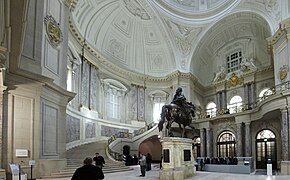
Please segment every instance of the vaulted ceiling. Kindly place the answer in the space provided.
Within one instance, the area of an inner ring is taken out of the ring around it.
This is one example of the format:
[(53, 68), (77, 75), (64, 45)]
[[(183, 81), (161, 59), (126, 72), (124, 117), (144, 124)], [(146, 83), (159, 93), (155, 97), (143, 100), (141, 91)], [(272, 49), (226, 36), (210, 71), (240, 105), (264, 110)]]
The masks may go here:
[[(264, 0), (83, 0), (79, 0), (71, 15), (73, 24), (80, 34), (85, 38), (87, 42), (110, 61), (120, 68), (148, 75), (159, 77), (164, 76), (176, 70), (187, 72), (191, 72), (196, 75), (203, 84), (207, 85), (213, 74), (216, 70), (215, 67), (207, 67), (218, 63), (213, 62), (215, 54), (214, 53), (223, 43), (227, 43), (235, 39), (246, 36), (257, 37), (261, 43), (260, 48), (266, 51), (265, 42), (265, 38), (271, 35), (281, 20), (281, 6), (277, 0), (272, 1)], [(263, 56), (258, 60), (262, 60)], [(211, 70), (209, 74), (207, 70)], [(207, 71), (207, 75), (203, 74)]]

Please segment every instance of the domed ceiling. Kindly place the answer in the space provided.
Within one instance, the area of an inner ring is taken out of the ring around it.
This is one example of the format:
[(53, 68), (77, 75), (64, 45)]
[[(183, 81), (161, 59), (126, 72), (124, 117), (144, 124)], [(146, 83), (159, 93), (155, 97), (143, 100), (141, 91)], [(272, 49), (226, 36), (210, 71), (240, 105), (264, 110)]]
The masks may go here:
[(173, 14), (186, 18), (199, 19), (204, 18), (202, 19), (209, 18), (215, 18), (219, 15), (221, 15), (225, 13), (232, 7), (237, 4), (241, 0), (153, 0), (152, 2), (158, 3), (160, 7)]
[[(213, 75), (219, 65), (214, 61), (215, 53), (224, 43), (231, 43), (233, 40), (241, 38), (248, 38), (259, 42), (258, 50), (262, 50), (257, 59), (262, 64), (263, 58), (268, 60), (265, 50), (266, 42), (266, 38), (273, 34), (274, 30), (281, 20), (281, 16), (279, 13), (280, 4), (267, 0), (165, 0), (79, 0), (71, 14), (72, 27), (84, 38), (89, 45), (105, 57), (106, 61), (110, 62), (117, 67), (126, 70), (157, 77), (163, 77), (177, 70), (184, 72), (192, 72), (200, 81), (203, 85), (209, 85)], [(238, 32), (244, 29), (244, 32), (238, 33)], [(204, 72), (210, 72), (205, 75)]]
[(161, 26), (155, 22), (155, 18), (154, 13), (150, 11), (146, 4), (141, 4), (145, 1), (127, 0), (83, 0), (78, 2), (77, 6), (72, 13), (73, 22), (80, 34), (85, 38), (87, 43), (103, 54), (109, 61), (120, 67), (128, 70), (155, 76), (164, 76), (174, 71), (176, 68), (175, 58)]

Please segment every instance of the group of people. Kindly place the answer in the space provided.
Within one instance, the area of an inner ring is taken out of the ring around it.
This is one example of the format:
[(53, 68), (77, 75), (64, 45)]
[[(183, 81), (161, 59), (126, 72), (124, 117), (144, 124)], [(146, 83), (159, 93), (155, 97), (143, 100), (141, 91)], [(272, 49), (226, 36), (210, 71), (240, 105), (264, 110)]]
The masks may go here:
[[(88, 157), (83, 161), (84, 165), (76, 170), (73, 175), (71, 180), (99, 180), (104, 179), (104, 175), (102, 169), (103, 165), (104, 167), (105, 162), (104, 158), (97, 153), (96, 153), (94, 158)], [(94, 160), (95, 164), (93, 166), (93, 162)]]
[(143, 177), (145, 177), (145, 173), (146, 171), (150, 171), (151, 169), (152, 157), (150, 153), (147, 153), (147, 155), (141, 154), (139, 161), (140, 168), (141, 174), (140, 176)]
[(220, 164), (233, 165), (237, 165), (238, 163), (238, 159), (235, 157), (218, 157), (208, 158), (209, 157), (205, 158), (205, 164)]

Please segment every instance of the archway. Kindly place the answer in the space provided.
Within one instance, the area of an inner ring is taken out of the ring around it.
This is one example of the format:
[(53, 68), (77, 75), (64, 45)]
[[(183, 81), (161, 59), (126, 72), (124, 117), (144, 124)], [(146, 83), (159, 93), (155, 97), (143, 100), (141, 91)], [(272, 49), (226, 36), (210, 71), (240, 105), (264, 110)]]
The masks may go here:
[(274, 133), (270, 130), (267, 129), (263, 130), (262, 130), (257, 134), (256, 139), (256, 169), (266, 169), (267, 167), (267, 162), (269, 159), (272, 163), (273, 167), (273, 169), (277, 169), (277, 161), (276, 142), (276, 137)]
[(162, 149), (161, 144), (157, 135), (155, 135), (143, 141), (139, 146), (139, 153), (141, 154), (145, 154), (150, 153), (152, 157), (152, 161), (155, 162), (160, 162), (161, 158), (161, 151)]

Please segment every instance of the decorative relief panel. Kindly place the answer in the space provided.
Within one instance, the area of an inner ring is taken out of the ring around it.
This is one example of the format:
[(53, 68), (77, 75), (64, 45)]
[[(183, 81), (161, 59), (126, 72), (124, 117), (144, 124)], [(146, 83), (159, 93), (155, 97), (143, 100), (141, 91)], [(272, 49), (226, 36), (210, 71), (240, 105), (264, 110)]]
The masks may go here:
[(106, 50), (112, 57), (120, 61), (120, 62), (125, 64), (126, 63), (125, 56), (126, 58), (126, 53), (127, 49), (125, 44), (118, 40), (114, 38), (113, 38), (109, 40), (107, 45)]
[(45, 26), (46, 24), (46, 32), (48, 39), (48, 40), (52, 47), (57, 48), (63, 40), (63, 36), (61, 31), (59, 23), (57, 23), (55, 19), (51, 15), (47, 15), (44, 20)]
[(147, 12), (145, 10), (139, 3), (137, 0), (124, 0), (125, 6), (128, 10), (131, 13), (135, 16), (137, 16), (144, 20), (148, 20), (151, 19), (151, 18)]
[(86, 123), (85, 124), (85, 138), (92, 138), (96, 137), (95, 124), (96, 123), (88, 122)]
[(119, 133), (120, 132), (129, 132), (129, 130), (127, 129), (116, 128), (108, 126), (101, 125), (101, 136), (111, 137), (111, 136)]
[(167, 61), (166, 63), (164, 58), (166, 57), (162, 51), (157, 51), (159, 52), (148, 52), (148, 63), (149, 67), (148, 68), (150, 72), (158, 72), (162, 71), (161, 72), (170, 68), (168, 68), (168, 64)]
[(72, 116), (68, 115), (67, 114), (66, 121), (66, 143), (67, 143), (75, 141), (80, 140), (80, 120)]
[(192, 44), (194, 40), (200, 33), (202, 29), (201, 27), (195, 27), (195, 28), (179, 24), (170, 20), (165, 20), (165, 23), (169, 29), (171, 34), (174, 36), (174, 39), (177, 46), (181, 53), (185, 55), (188, 55), (191, 51)]
[(117, 17), (116, 15), (116, 17), (113, 23), (113, 24), (116, 28), (117, 30), (121, 32), (125, 35), (130, 38), (131, 36), (132, 38), (132, 34), (133, 24), (132, 19), (128, 16), (122, 11), (121, 12)]
[(281, 20), (281, 12), (279, 2), (276, 0), (264, 0), (265, 9), (266, 9), (268, 13), (274, 17), (277, 21)]
[(160, 42), (159, 38), (156, 33), (157, 32), (153, 26), (144, 26), (144, 37), (146, 45), (155, 45), (160, 44)]
[(81, 90), (81, 104), (86, 107), (89, 107), (89, 79), (90, 67), (88, 63), (84, 61), (82, 65), (82, 73)]

